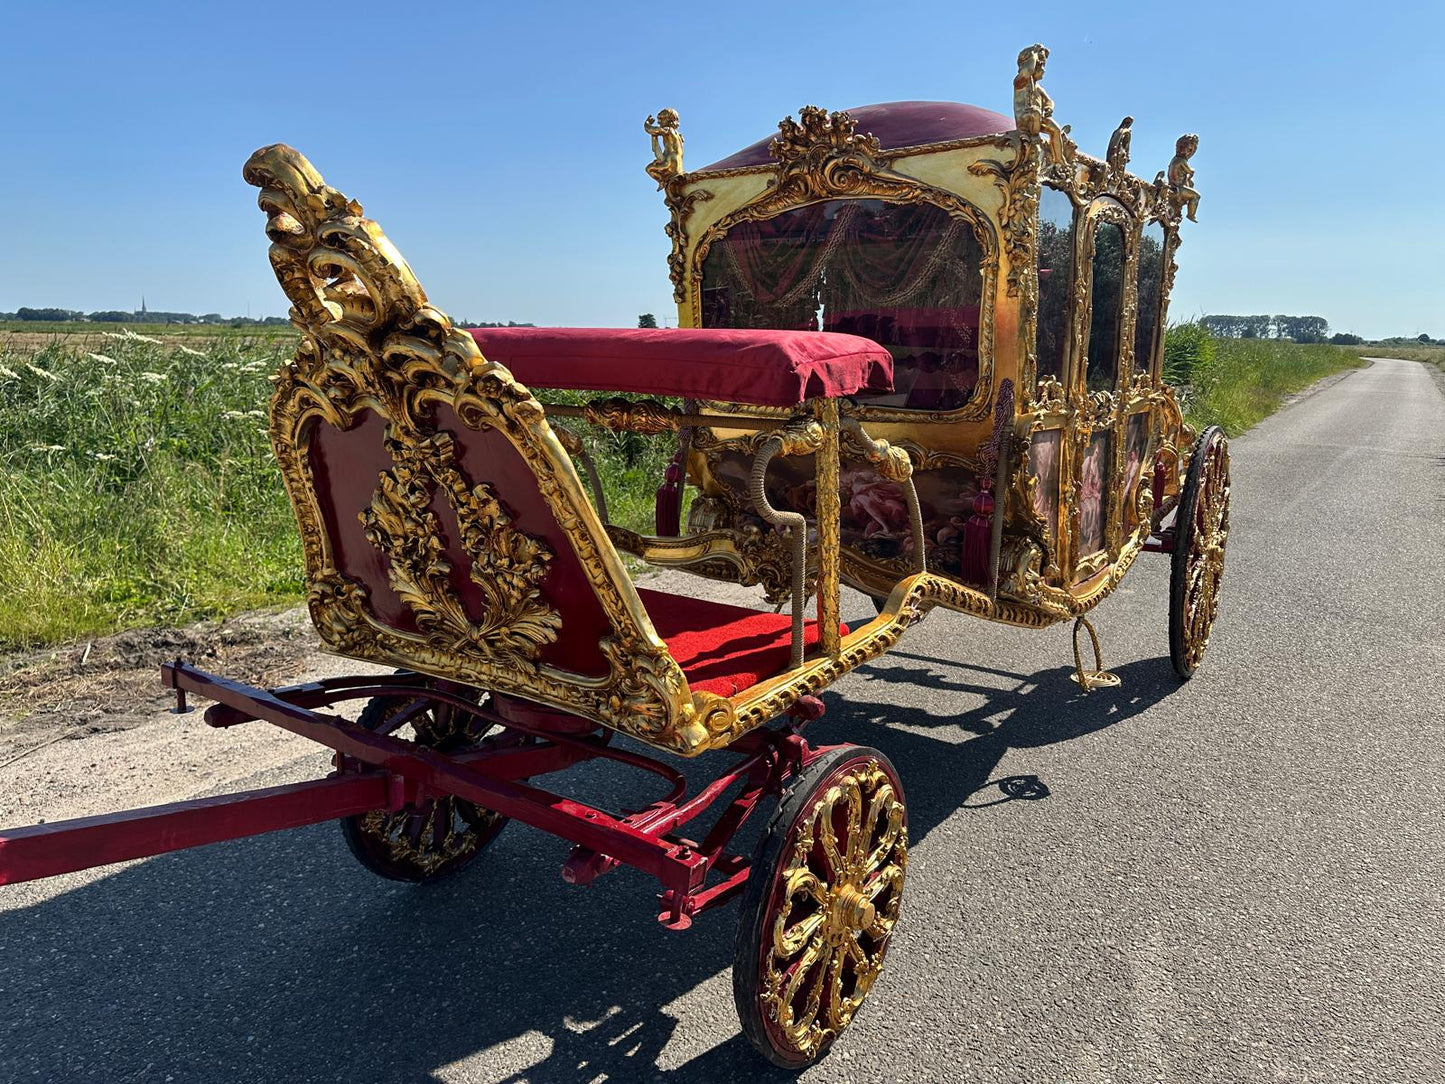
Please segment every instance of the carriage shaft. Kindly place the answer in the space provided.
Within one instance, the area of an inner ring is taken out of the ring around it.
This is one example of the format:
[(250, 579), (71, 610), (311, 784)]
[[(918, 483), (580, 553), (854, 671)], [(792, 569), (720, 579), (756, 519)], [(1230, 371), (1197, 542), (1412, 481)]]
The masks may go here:
[(402, 740), (371, 732), (339, 717), (315, 712), (280, 699), (273, 694), (176, 662), (160, 667), (163, 686), (194, 692), (439, 793), (450, 794), (611, 857), (655, 876), (666, 888), (688, 893), (702, 886), (709, 866), (706, 858), (687, 847), (638, 829), (609, 813), (528, 785), (491, 776), (485, 772), (485, 758), (470, 764)]
[(0, 830), (0, 885), (18, 883), (118, 862), (360, 814), (388, 805), (388, 777), (382, 773), (340, 776), (260, 790), (225, 795), (10, 830)]

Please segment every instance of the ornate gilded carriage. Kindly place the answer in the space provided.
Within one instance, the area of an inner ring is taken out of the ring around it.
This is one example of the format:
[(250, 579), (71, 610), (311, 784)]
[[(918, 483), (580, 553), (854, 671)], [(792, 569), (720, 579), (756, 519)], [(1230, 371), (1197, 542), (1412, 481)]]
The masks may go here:
[[(963, 105), (911, 102), (784, 120), (779, 135), (696, 172), (684, 173), (676, 113), (649, 118), (656, 178), (672, 213), (670, 267), (685, 330), (458, 329), (436, 308), (382, 230), (291, 147), (262, 147), (244, 169), (265, 214), (271, 261), (302, 337), (276, 378), (271, 439), (301, 532), (310, 610), (324, 645), (339, 654), (403, 669), (260, 690), (177, 661), (161, 667), (165, 686), (215, 700), (204, 720), (218, 729), (264, 720), (333, 750), (333, 774), (286, 786), (0, 832), (0, 885), (331, 819), (363, 866), (388, 879), (426, 882), (466, 868), (513, 818), (573, 843), (561, 872), (579, 885), (626, 864), (659, 880), (658, 919), (675, 930), (731, 900), (739, 901), (733, 991), (743, 1033), (770, 1062), (797, 1069), (820, 1057), (848, 1026), (880, 973), (900, 911), (908, 859), (908, 813), (899, 773), (880, 751), (857, 745), (812, 746), (800, 731), (825, 709), (816, 692), (886, 651), (934, 605), (1035, 627), (1084, 613), (1105, 596), (1143, 549), (1172, 552), (1171, 655), (1181, 677), (1192, 675), (1209, 637), (1228, 526), (1228, 454), (1217, 429), (1194, 440), (1161, 373), (1161, 341), (1182, 215), (1195, 212), (1190, 136), (1153, 183), (1127, 173), (1130, 118), (1118, 127), (1102, 160), (1079, 153), (1039, 85), (1047, 52), (1037, 45), (1021, 53), (1012, 118)], [(680, 437), (678, 459), (659, 493), (657, 535), (645, 537), (609, 521), (604, 486), (571, 422)], [(617, 551), (791, 598), (788, 617), (634, 585)], [(662, 779), (661, 797), (612, 812), (542, 788), (536, 781), (597, 758)], [(694, 794), (682, 772), (636, 749), (612, 745), (614, 731), (682, 757), (723, 749), (737, 758)], [(840, 579), (879, 599), (879, 616), (851, 627), (840, 622)], [(737, 850), (740, 828), (775, 795), (779, 802), (749, 857)], [(579, 404), (544, 403), (533, 391), (625, 392)], [(682, 531), (678, 485), (683, 466), (698, 491)], [(354, 719), (324, 709), (363, 701)]]
[[(1123, 119), (1102, 159), (1083, 153), (1052, 117), (1053, 104), (1040, 86), (1047, 50), (1035, 45), (1020, 53), (1012, 116), (948, 102), (897, 102), (832, 113), (810, 106), (779, 124), (779, 133), (699, 170), (684, 172), (675, 112), (648, 123), (656, 157), (648, 172), (658, 180), (671, 215), (669, 269), (683, 327), (812, 328), (865, 335), (890, 349), (896, 362), (893, 393), (853, 398), (841, 408), (876, 436), (908, 451), (923, 512), (927, 569), (933, 574), (925, 601), (995, 620), (1036, 627), (1083, 614), (1108, 595), (1144, 548), (1172, 549), (1172, 534), (1151, 542), (1184, 489), (1194, 438), (1161, 371), (1163, 338), (1182, 217), (1198, 206), (1188, 162), (1198, 137), (1182, 136), (1174, 161), (1150, 182), (1128, 171), (1132, 117)], [(761, 582), (778, 597), (777, 542), (760, 531), (742, 487), (753, 439), (747, 432), (713, 427), (693, 429), (684, 451), (688, 479), (700, 489), (687, 525), (690, 532), (729, 529), (743, 542), (747, 558), (725, 568), (714, 561), (696, 570)], [(840, 564), (844, 582), (883, 600), (908, 570), (912, 545), (901, 489), (865, 463), (854, 463), (841, 476)], [(812, 513), (803, 467), (778, 463), (767, 481), (773, 503)], [(1221, 561), (1223, 521), (1213, 530)]]

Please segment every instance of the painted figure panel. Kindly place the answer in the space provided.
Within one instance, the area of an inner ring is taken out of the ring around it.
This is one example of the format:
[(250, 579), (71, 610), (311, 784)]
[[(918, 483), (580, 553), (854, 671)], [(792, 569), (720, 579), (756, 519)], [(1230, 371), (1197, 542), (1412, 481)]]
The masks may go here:
[(1090, 440), (1081, 469), (1081, 485), (1079, 505), (1079, 525), (1077, 553), (1081, 558), (1104, 549), (1110, 478), (1112, 474), (1113, 431), (1105, 429), (1095, 432)]
[[(840, 474), (840, 545), (878, 563), (894, 564), (906, 572), (913, 545), (906, 502), (901, 488), (866, 467), (845, 465)], [(963, 550), (973, 499), (978, 491), (975, 471), (966, 465), (915, 471), (914, 482), (920, 499), (929, 569), (956, 578), (962, 578)], [(766, 483), (769, 500), (776, 508), (799, 512), (811, 518), (815, 515), (815, 477), (812, 457), (791, 457), (770, 463)], [(714, 461), (714, 476), (727, 486), (738, 525), (769, 530), (746, 497), (752, 462), (750, 454), (726, 451)], [(981, 534), (985, 552), (988, 542), (987, 520), (981, 520), (982, 532), (976, 524), (973, 535)]]
[(1126, 464), (1124, 494), (1124, 521), (1127, 528), (1132, 528), (1138, 524), (1135, 500), (1139, 483), (1147, 456), (1149, 436), (1149, 415), (1145, 413), (1136, 413), (1129, 418), (1125, 440)]
[(1059, 429), (1036, 433), (1031, 440), (1029, 452), (1030, 469), (1037, 482), (1034, 492), (1035, 511), (1047, 522), (1051, 537), (1056, 543), (1059, 536), (1060, 480), (1060, 453), (1062, 433)]

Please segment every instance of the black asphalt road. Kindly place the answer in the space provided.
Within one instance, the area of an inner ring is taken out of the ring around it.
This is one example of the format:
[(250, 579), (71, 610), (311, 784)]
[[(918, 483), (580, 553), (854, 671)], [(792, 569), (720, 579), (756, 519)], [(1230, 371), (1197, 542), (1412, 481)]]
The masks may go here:
[[(1193, 683), (1178, 685), (1166, 658), (1167, 558), (1146, 555), (1094, 617), (1122, 689), (1083, 695), (1070, 681), (1069, 630), (1020, 631), (937, 612), (886, 658), (834, 686), (813, 738), (874, 744), (899, 766), (907, 789), (913, 846), (901, 922), (886, 971), (852, 1029), (807, 1081), (1445, 1081), (1445, 708), (1445, 398), (1423, 365), (1380, 360), (1300, 401), (1233, 443), (1235, 496), (1222, 609), (1207, 660)], [(329, 824), (160, 858), (0, 897), (0, 1081), (773, 1081), (737, 1034), (729, 972), (735, 908), (724, 909), (678, 935), (656, 925), (649, 881), (623, 870), (582, 891), (559, 881), (564, 845), (513, 825), (479, 863), (455, 880), (418, 891), (375, 880), (356, 865)], [(577, 774), (580, 795), (621, 805), (639, 793), (631, 775), (592, 767)], [(256, 774), (256, 785), (305, 776), (318, 761), (309, 753), (282, 771)], [(1001, 780), (1034, 777), (1023, 798)], [(197, 732), (224, 757), (227, 736)], [(849, 596), (852, 618), (868, 612), (866, 600)]]

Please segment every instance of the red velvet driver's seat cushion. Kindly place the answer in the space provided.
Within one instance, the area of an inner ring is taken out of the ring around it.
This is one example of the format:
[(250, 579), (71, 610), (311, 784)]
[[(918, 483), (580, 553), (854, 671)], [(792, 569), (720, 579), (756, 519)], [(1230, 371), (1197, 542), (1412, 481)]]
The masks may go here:
[[(641, 588), (637, 590), (655, 629), (687, 677), (690, 689), (730, 697), (778, 674), (789, 667), (791, 643), (791, 617), (786, 613), (771, 613)], [(805, 622), (805, 648), (818, 644), (817, 621)], [(846, 635), (846, 625), (839, 628)]]
[(724, 329), (478, 328), (468, 330), (486, 359), (505, 365), (528, 388), (634, 393), (704, 399), (761, 406), (794, 407), (811, 398), (891, 392), (894, 360), (887, 349), (861, 336), (833, 332)]

